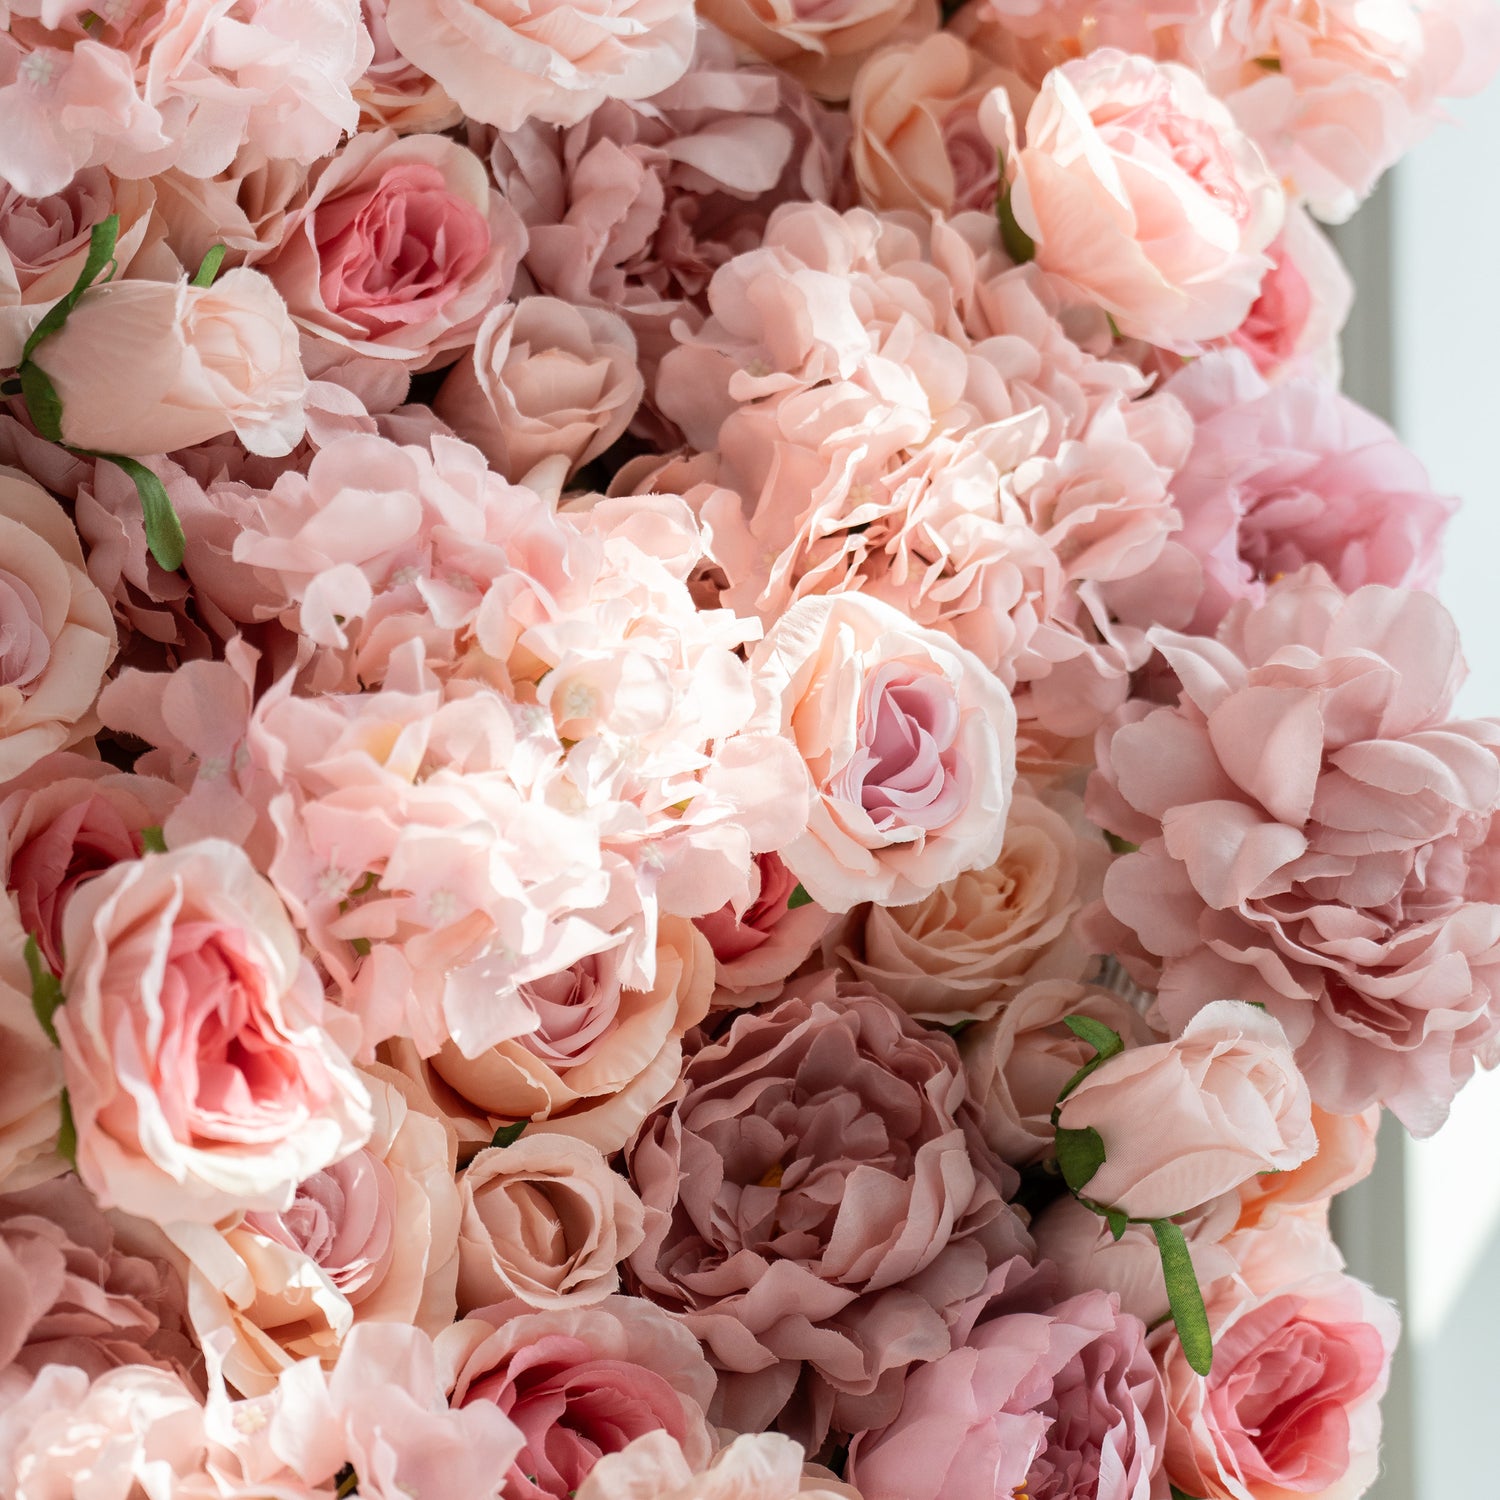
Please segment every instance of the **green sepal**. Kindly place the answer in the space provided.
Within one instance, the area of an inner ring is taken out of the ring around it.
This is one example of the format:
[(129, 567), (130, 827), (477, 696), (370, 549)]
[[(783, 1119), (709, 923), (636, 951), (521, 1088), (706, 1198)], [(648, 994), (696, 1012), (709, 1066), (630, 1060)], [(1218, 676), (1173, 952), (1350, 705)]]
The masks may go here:
[(1105, 840), (1114, 854), (1120, 855), (1138, 852), (1140, 846), (1115, 834), (1105, 831)]
[(1077, 1036), (1095, 1049), (1101, 1061), (1124, 1052), (1124, 1044), (1120, 1034), (1098, 1020), (1083, 1014), (1075, 1014), (1063, 1017), (1063, 1023)]
[(207, 251), (190, 283), (193, 287), (204, 288), (211, 286), (221, 268), (227, 249), (225, 244), (219, 243), (214, 245)]
[(490, 1144), (491, 1148), (504, 1148), (513, 1144), (520, 1138), (529, 1122), (522, 1120), (509, 1125), (501, 1126), (495, 1131)]
[(788, 910), (794, 910), (813, 902), (813, 898), (800, 882), (794, 888), (788, 898), (786, 905)]
[(1126, 1215), (1120, 1209), (1106, 1209), (1104, 1215), (1114, 1241), (1118, 1242), (1125, 1232), (1129, 1221)]
[(1212, 1338), (1202, 1294), (1184, 1236), (1179, 1226), (1168, 1218), (1150, 1221), (1161, 1257), (1165, 1284), (1172, 1316), (1184, 1354), (1190, 1367), (1201, 1376), (1208, 1376), (1212, 1365)]
[(73, 287), (51, 307), (32, 332), (23, 348), (22, 360), (23, 378), (25, 366), (38, 345), (61, 328), (84, 293), (113, 261), (120, 228), (119, 216), (113, 214), (94, 226), (90, 236), (90, 246), (84, 265)]
[(144, 852), (157, 853), (166, 853), (167, 849), (161, 825), (154, 825), (143, 828), (140, 832), (142, 848)]
[(114, 464), (123, 470), (134, 484), (142, 505), (148, 549), (159, 565), (168, 572), (176, 572), (182, 565), (185, 549), (185, 540), (180, 523), (162, 482), (154, 472), (137, 460), (121, 455), (100, 453), (94, 456)]
[(1103, 1141), (1097, 1130), (1091, 1126), (1080, 1129), (1058, 1128), (1056, 1132), (1056, 1157), (1063, 1177), (1069, 1188), (1076, 1193), (1082, 1190), (1106, 1159)]
[(1174, 1485), (1169, 1485), (1171, 1500), (1195, 1500), (1195, 1497), (1189, 1496)]
[(40, 367), (28, 360), (20, 366), (19, 375), (22, 392), (31, 421), (41, 436), (52, 443), (62, 442), (61, 426), (62, 404), (50, 379)]
[(64, 999), (60, 983), (43, 958), (35, 937), (28, 935), (24, 949), (24, 957), (30, 975), (32, 1005), (38, 1021), (44, 1032), (53, 1045), (60, 1045), (54, 1021), (54, 1015)]
[(1011, 203), (1012, 191), (1006, 175), (1003, 151), (999, 156), (999, 188), (996, 204), (996, 213), (1003, 245), (1010, 258), (1018, 265), (1034, 260), (1036, 252), (1034, 240), (1020, 225), (1015, 216)]
[(77, 1148), (77, 1132), (68, 1092), (65, 1087), (59, 1094), (60, 1120), (57, 1149), (60, 1156), (72, 1166), (76, 1168)]
[(955, 1039), (959, 1037), (972, 1026), (977, 1024), (975, 1018), (970, 1017), (953, 1023), (942, 1025), (940, 1029)]

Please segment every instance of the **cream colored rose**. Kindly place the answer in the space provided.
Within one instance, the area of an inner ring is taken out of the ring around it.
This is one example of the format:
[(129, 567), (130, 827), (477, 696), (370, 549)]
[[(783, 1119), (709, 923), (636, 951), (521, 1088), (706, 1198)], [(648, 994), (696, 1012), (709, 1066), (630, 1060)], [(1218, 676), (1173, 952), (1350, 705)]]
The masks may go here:
[(566, 1135), (525, 1135), (508, 1146), (482, 1150), (460, 1176), (459, 1308), (464, 1313), (514, 1296), (536, 1308), (594, 1303), (619, 1290), (618, 1266), (643, 1240), (643, 1206), (627, 1180), (611, 1169), (598, 1148)]
[(116, 652), (116, 632), (109, 604), (87, 575), (80, 540), (65, 512), (46, 491), (18, 471), (0, 467), (0, 784), (16, 777), (49, 752), (77, 743), (96, 728), (92, 710), (105, 672)]
[(990, 867), (961, 873), (918, 903), (896, 907), (873, 905), (856, 909), (823, 943), (824, 957), (866, 980), (916, 1018), (945, 1023), (990, 1017), (1025, 986), (1041, 979), (1082, 979), (1092, 965), (1092, 955), (1076, 931), (1074, 918), (1082, 906), (1098, 897), (1109, 855), (1102, 835), (1086, 821), (1080, 799), (1060, 790), (1039, 794), (1018, 780), (999, 858)]

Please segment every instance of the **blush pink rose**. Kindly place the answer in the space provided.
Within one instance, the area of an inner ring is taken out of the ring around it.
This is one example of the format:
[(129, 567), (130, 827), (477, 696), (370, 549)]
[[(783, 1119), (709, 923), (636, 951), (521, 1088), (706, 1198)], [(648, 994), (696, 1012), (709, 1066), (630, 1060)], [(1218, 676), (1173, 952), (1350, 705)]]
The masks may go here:
[(1123, 334), (1185, 352), (1240, 327), (1271, 264), (1266, 252), (1283, 224), (1284, 196), (1274, 173), (1197, 74), (1108, 48), (1051, 70), (1028, 114), (1021, 142), (1004, 118), (1004, 95), (990, 96), (988, 131), (1004, 155), (1012, 212), (1019, 227), (1033, 240), (1037, 263), (1107, 309)]
[(1260, 1175), (1241, 1185), (1239, 1191), (1240, 1213), (1236, 1228), (1245, 1229), (1271, 1225), (1283, 1212), (1325, 1218), (1331, 1199), (1369, 1176), (1374, 1167), (1381, 1110), (1374, 1105), (1353, 1116), (1336, 1116), (1314, 1106), (1311, 1119), (1318, 1138), (1318, 1150), (1307, 1162), (1289, 1171)]
[(526, 1135), (506, 1146), (480, 1151), (458, 1178), (462, 1214), (458, 1235), (460, 1310), (465, 1311), (514, 1298), (536, 1308), (588, 1305), (619, 1291), (619, 1264), (639, 1246), (644, 1234), (642, 1205), (625, 1178), (612, 1170), (598, 1148), (567, 1135)]
[(1308, 1160), (1317, 1150), (1309, 1095), (1280, 1024), (1264, 1011), (1237, 1001), (1217, 1001), (1198, 1010), (1175, 1040), (1127, 1049), (1090, 1074), (1061, 1102), (1059, 1130), (1096, 1130), (1104, 1143), (1105, 1159), (1086, 1185), (1089, 1198), (1143, 1220), (1166, 1219), (1191, 1211), (1236, 1188), (1259, 1173), (1290, 1170)]
[(774, 623), (751, 658), (751, 670), (763, 702), (762, 725), (789, 737), (803, 758), (814, 797), (807, 833), (778, 852), (814, 899), (830, 911), (845, 911), (863, 899), (893, 904), (922, 900), (947, 879), (991, 863), (1001, 851), (1015, 770), (1015, 710), (1007, 692), (974, 656), (937, 633), (915, 625), (897, 609), (861, 594), (803, 598)]
[(1287, 1032), (1316, 1103), (1337, 1114), (1354, 1114), (1379, 1099), (1418, 1134), (1434, 1131), (1477, 1061), (1495, 1061), (1499, 1027), (1500, 901), (1493, 850), (1500, 799), (1500, 724), (1448, 718), (1464, 670), (1453, 620), (1430, 594), (1371, 584), (1346, 595), (1315, 565), (1270, 586), (1263, 605), (1235, 604), (1212, 639), (1157, 630), (1151, 636), (1183, 687), (1176, 707), (1137, 705), (1111, 735), (1102, 733), (1088, 800), (1093, 821), (1141, 847), (1110, 866), (1095, 938), (1157, 992), (1160, 1017), (1178, 1034), (1201, 1007), (1227, 994), (1262, 1003)]
[(559, 483), (608, 448), (626, 430), (642, 398), (644, 383), (637, 365), (635, 338), (626, 322), (616, 313), (535, 295), (493, 309), (479, 326), (472, 355), (456, 364), (433, 399), (434, 412), (459, 435), (482, 450), (498, 472), (517, 483), (544, 461), (557, 468)]
[[(38, 344), (31, 359), (49, 377), (61, 403), (61, 439), (72, 446), (97, 452), (147, 456), (189, 446), (231, 432), (249, 450), (274, 457), (288, 454), (304, 434), (307, 382), (298, 353), (296, 331), (274, 286), (259, 273), (239, 267), (222, 275), (209, 287), (141, 281), (115, 281), (92, 287), (79, 300), (62, 329)], [(130, 379), (120, 380), (120, 359), (128, 350)]]
[(386, 27), (400, 53), (439, 82), (471, 118), (513, 131), (531, 119), (557, 125), (575, 125), (607, 100), (647, 99), (679, 80), (692, 57), (695, 27), (692, 5), (680, 0), (608, 0), (607, 4), (584, 6), (561, 0), (536, 7), (509, 0), (386, 0)]
[(738, 1430), (763, 1430), (774, 1421), (817, 1445), (831, 1426), (849, 1432), (892, 1420), (907, 1366), (946, 1353), (958, 1305), (978, 1292), (991, 1266), (1027, 1247), (1026, 1233), (1001, 1194), (1014, 1180), (986, 1150), (966, 1107), (961, 1064), (949, 1038), (925, 1031), (864, 986), (839, 991), (832, 974), (796, 980), (776, 1007), (743, 1013), (688, 1060), (680, 1089), (645, 1124), (625, 1154), (631, 1177), (646, 1206), (646, 1241), (628, 1262), (633, 1286), (674, 1313), (700, 1338), (721, 1375), (714, 1418)]
[(11, 896), (0, 897), (0, 1054), (6, 1061), (0, 1072), (0, 1191), (13, 1192), (29, 1188), (67, 1171), (67, 1164), (59, 1150), (63, 1073), (60, 1053), (40, 1025), (32, 1001), (32, 983), (23, 955), (25, 934)]
[(576, 1492), (576, 1500), (629, 1500), (636, 1496), (651, 1496), (653, 1500), (813, 1500), (861, 1500), (853, 1487), (836, 1482), (827, 1472), (804, 1465), (802, 1447), (779, 1433), (740, 1434), (722, 1448), (705, 1470), (696, 1474), (680, 1446), (662, 1431), (642, 1434), (617, 1452), (602, 1457)]
[(290, 1209), (298, 1182), (354, 1153), (370, 1135), (369, 1094), (321, 1023), (324, 997), (283, 907), (240, 849), (224, 842), (207, 841), (116, 865), (80, 887), (69, 901), (63, 924), (65, 1002), (55, 1016), (78, 1141), (78, 1171), (100, 1202), (160, 1223), (212, 1222), (237, 1211)]
[(116, 633), (107, 602), (86, 574), (78, 535), (64, 510), (47, 492), (18, 471), (0, 467), (0, 784), (10, 781), (47, 754), (82, 741), (98, 726), (92, 712), (104, 675), (116, 652)]
[(582, 1484), (598, 1459), (648, 1432), (663, 1431), (681, 1445), (689, 1464), (701, 1468), (714, 1449), (714, 1435), (705, 1414), (714, 1390), (714, 1377), (689, 1330), (649, 1303), (633, 1297), (612, 1296), (590, 1307), (538, 1311), (514, 1300), (485, 1308), (454, 1325), (437, 1341), (441, 1357), (455, 1371), (451, 1399), (456, 1410), (489, 1405), (504, 1413), (523, 1435), (523, 1446), (505, 1473), (499, 1490), (503, 1500), (562, 1500)]
[(361, 130), (393, 129), (399, 134), (447, 131), (460, 123), (464, 112), (439, 83), (403, 55), (392, 40), (387, 23), (388, 0), (361, 0), (362, 12), (375, 52), (362, 78), (354, 85), (353, 94), (360, 107)]

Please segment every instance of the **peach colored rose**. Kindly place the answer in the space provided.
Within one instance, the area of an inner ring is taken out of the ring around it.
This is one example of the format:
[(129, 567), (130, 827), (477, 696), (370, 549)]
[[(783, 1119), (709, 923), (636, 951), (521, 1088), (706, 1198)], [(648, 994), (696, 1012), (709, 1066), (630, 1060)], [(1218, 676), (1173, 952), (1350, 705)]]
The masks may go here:
[(280, 1372), (301, 1359), (316, 1359), (331, 1370), (350, 1331), (359, 1324), (389, 1322), (413, 1326), (435, 1337), (455, 1317), (459, 1210), (453, 1136), (444, 1123), (412, 1107), (405, 1098), (401, 1076), (378, 1068), (360, 1074), (373, 1104), (374, 1128), (362, 1148), (302, 1180), (288, 1209), (252, 1211), (225, 1225), (175, 1224), (168, 1232), (186, 1259), (191, 1323), (215, 1370), (242, 1395), (262, 1395), (274, 1388)]
[(1140, 1219), (1171, 1218), (1231, 1191), (1260, 1172), (1289, 1170), (1308, 1160), (1318, 1150), (1308, 1093), (1281, 1025), (1261, 1009), (1236, 1001), (1216, 1001), (1199, 1009), (1176, 1040), (1128, 1049), (1090, 1074), (1062, 1101), (1058, 1129), (1098, 1131), (1106, 1158), (1084, 1189), (1089, 1198)]
[(692, 55), (695, 27), (693, 7), (684, 0), (613, 0), (589, 6), (558, 0), (534, 7), (516, 0), (386, 0), (386, 25), (395, 47), (443, 86), (469, 117), (512, 131), (531, 118), (552, 124), (572, 126), (608, 99), (640, 100), (662, 91), (683, 75)]
[(1003, 152), (1014, 219), (1035, 244), (1036, 262), (1106, 308), (1123, 333), (1184, 352), (1238, 328), (1248, 313), (1271, 262), (1265, 252), (1282, 226), (1284, 199), (1280, 185), (1255, 147), (1197, 76), (1183, 68), (1106, 48), (1050, 72), (1028, 114), (1021, 143), (1004, 119), (1004, 94), (987, 100), (987, 132)]
[(861, 1500), (858, 1491), (833, 1479), (826, 1471), (804, 1465), (801, 1446), (777, 1433), (745, 1434), (733, 1438), (701, 1473), (695, 1473), (680, 1445), (660, 1429), (635, 1438), (620, 1451), (602, 1456), (575, 1494), (577, 1500), (630, 1500), (637, 1496), (651, 1496), (653, 1500), (813, 1500)]
[(479, 326), (472, 355), (456, 364), (433, 400), (434, 410), (456, 433), (482, 450), (497, 470), (516, 483), (543, 461), (554, 460), (559, 482), (602, 452), (625, 432), (642, 398), (644, 383), (637, 365), (635, 337), (618, 313), (534, 295), (492, 309)]
[(11, 780), (48, 753), (78, 743), (94, 730), (93, 707), (105, 672), (116, 653), (116, 633), (107, 602), (86, 575), (78, 536), (63, 509), (47, 492), (18, 471), (0, 467), (0, 785)]
[(876, 987), (917, 1019), (946, 1023), (989, 1018), (1028, 985), (1046, 979), (1083, 979), (1094, 960), (1073, 921), (1082, 906), (1096, 899), (1110, 855), (1101, 835), (1084, 819), (1081, 799), (1060, 790), (1039, 794), (1018, 778), (1006, 825), (1004, 845), (994, 865), (958, 874), (920, 902), (904, 906), (871, 905), (857, 908), (822, 941), (823, 956)]
[(63, 1075), (61, 1054), (40, 1026), (33, 1006), (31, 980), (23, 956), (25, 934), (11, 896), (0, 897), (0, 1054), (6, 1061), (0, 1072), (0, 1190), (13, 1192), (29, 1188), (67, 1170), (67, 1163), (58, 1151)]
[(807, 833), (778, 852), (812, 897), (830, 911), (845, 911), (863, 899), (891, 904), (919, 901), (960, 872), (989, 865), (1001, 850), (1015, 767), (1015, 710), (1006, 691), (975, 657), (937, 633), (915, 625), (897, 609), (859, 593), (801, 599), (772, 625), (750, 660), (763, 708), (761, 724), (790, 737), (803, 759), (815, 796)]
[(157, 1222), (211, 1222), (241, 1210), (285, 1211), (293, 1203), (298, 1182), (356, 1152), (372, 1131), (368, 1092), (324, 1028), (322, 990), (278, 898), (237, 846), (211, 840), (117, 864), (77, 889), (63, 918), (65, 998), (55, 1017), (78, 1142), (78, 1172), (102, 1203)]
[(1237, 1227), (1242, 1229), (1268, 1225), (1283, 1212), (1325, 1216), (1330, 1199), (1369, 1176), (1374, 1166), (1381, 1111), (1377, 1104), (1354, 1116), (1335, 1116), (1313, 1105), (1312, 1122), (1318, 1138), (1318, 1151), (1299, 1167), (1282, 1172), (1258, 1175), (1239, 1186), (1241, 1210)]
[(1084, 1015), (1103, 1022), (1133, 1046), (1154, 1041), (1154, 1034), (1128, 1002), (1113, 992), (1060, 979), (1045, 979), (1018, 989), (995, 1017), (965, 1029), (959, 1038), (971, 1095), (976, 1104), (984, 1137), (1001, 1158), (1019, 1169), (1035, 1164), (1051, 1153), (1055, 1139), (1050, 1115), (1064, 1086), (1095, 1053), (1062, 1023), (1067, 1015)]
[(374, 46), (374, 55), (362, 78), (354, 85), (353, 94), (361, 109), (361, 130), (389, 128), (400, 134), (447, 131), (460, 123), (464, 112), (435, 79), (403, 56), (392, 41), (386, 19), (389, 0), (361, 0), (362, 14)]
[[(50, 379), (62, 404), (61, 435), (66, 444), (91, 451), (145, 456), (183, 448), (231, 431), (251, 451), (273, 456), (288, 454), (302, 436), (307, 383), (298, 353), (296, 331), (274, 286), (259, 273), (239, 267), (222, 275), (209, 287), (141, 281), (115, 281), (92, 287), (79, 300), (63, 328), (37, 345), (31, 359)], [(130, 378), (120, 378), (124, 359)]]
[(252, 265), (275, 251), (284, 236), (288, 212), (304, 189), (309, 172), (307, 165), (284, 159), (269, 159), (251, 147), (243, 147), (223, 171), (206, 179), (175, 168), (154, 179), (158, 216), (168, 244), (184, 266), (192, 273), (214, 245), (225, 246), (224, 266)]
[(481, 1150), (458, 1178), (462, 1215), (459, 1231), (459, 1307), (464, 1311), (512, 1298), (539, 1308), (595, 1303), (619, 1290), (618, 1265), (639, 1246), (644, 1233), (642, 1207), (626, 1178), (612, 1171), (597, 1147), (565, 1135), (526, 1135), (504, 1147)]

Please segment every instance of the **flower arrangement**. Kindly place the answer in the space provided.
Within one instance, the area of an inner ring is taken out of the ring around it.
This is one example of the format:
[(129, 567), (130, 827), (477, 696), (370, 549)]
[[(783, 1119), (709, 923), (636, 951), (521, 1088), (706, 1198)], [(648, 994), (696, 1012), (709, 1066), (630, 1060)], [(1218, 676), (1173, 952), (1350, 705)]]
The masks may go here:
[(1187, 0), (833, 0), (0, 0), (0, 1500), (645, 1500), (1354, 1500), (1375, 1478), (1396, 1311), (1346, 1272), (1327, 1229), (1330, 1198), (1369, 1172), (1382, 1108), (1425, 1136), (1475, 1069), (1500, 1064), (1500, 720), (1454, 717), (1464, 665), (1452, 620), (1432, 593), (1451, 508), (1389, 428), (1338, 393), (1338, 337), (1352, 289), (1318, 223), (1345, 218), (1451, 97), (1478, 88), (1500, 60), (1495, 14), (1480, 0)]

